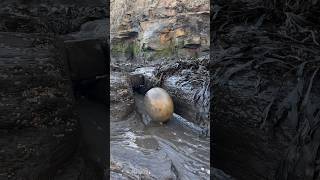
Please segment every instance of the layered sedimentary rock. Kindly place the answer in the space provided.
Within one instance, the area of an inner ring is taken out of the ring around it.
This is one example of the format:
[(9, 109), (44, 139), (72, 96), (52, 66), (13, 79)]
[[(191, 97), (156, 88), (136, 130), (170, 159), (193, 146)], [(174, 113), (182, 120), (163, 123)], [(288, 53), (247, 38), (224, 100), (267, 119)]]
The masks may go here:
[(112, 44), (111, 49), (113, 59), (117, 59), (117, 61), (121, 61), (129, 59), (133, 59), (148, 60), (153, 60), (163, 57), (194, 56), (198, 56), (207, 52), (209, 48), (209, 0), (195, 2), (170, 0), (162, 1), (148, 1), (144, 0), (130, 1), (122, 0), (124, 1), (111, 1), (111, 40)]
[(160, 1), (147, 1), (143, 0), (131, 1), (122, 0), (124, 1), (111, 1), (111, 46), (111, 62), (122, 65), (135, 63), (138, 69), (131, 68), (126, 71), (131, 71), (132, 85), (135, 90), (140, 89), (141, 93), (155, 86), (159, 86), (167, 90), (174, 99), (175, 107), (175, 111), (190, 121), (204, 128), (208, 131), (209, 123), (209, 83), (207, 67), (208, 55), (210, 41), (209, 32), (209, 1), (195, 1), (197, 2), (172, 0)]

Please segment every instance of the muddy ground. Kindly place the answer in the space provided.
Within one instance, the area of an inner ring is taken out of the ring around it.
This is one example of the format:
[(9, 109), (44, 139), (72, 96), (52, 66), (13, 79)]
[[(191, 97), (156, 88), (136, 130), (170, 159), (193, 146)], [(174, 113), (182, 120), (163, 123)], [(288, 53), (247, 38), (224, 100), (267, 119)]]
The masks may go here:
[(121, 72), (111, 72), (111, 76), (110, 80), (111, 86), (111, 115), (110, 113), (111, 141), (111, 176), (114, 178), (121, 178), (126, 179), (143, 177), (147, 179), (209, 179), (210, 175), (210, 160), (209, 153), (210, 149), (209, 142), (209, 138), (203, 135), (198, 131), (181, 125), (186, 122), (177, 119), (182, 118), (176, 114), (169, 122), (163, 125), (156, 123), (150, 122), (144, 110), (143, 95), (133, 90), (129, 81), (128, 73)]
[[(111, 131), (110, 148), (110, 159), (111, 177), (115, 179), (138, 179), (142, 177), (146, 179), (208, 179), (212, 178), (220, 180), (229, 179), (234, 179), (220, 170), (215, 168), (210, 167), (210, 132), (208, 128), (210, 124), (208, 113), (209, 104), (205, 103), (209, 101), (208, 94), (209, 94), (206, 82), (208, 72), (207, 67), (209, 60), (208, 55), (203, 57), (191, 59), (165, 60), (164, 59), (147, 63), (111, 63), (110, 72), (110, 125)], [(145, 111), (143, 100), (144, 95), (151, 87), (161, 87), (167, 90), (172, 97), (174, 102), (174, 114), (168, 123), (162, 125), (152, 121)]]

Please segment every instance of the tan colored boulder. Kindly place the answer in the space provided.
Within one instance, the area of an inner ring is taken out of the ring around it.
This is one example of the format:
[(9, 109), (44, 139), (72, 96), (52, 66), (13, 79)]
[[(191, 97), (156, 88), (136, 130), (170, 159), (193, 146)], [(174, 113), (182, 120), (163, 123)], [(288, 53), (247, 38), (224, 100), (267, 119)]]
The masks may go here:
[(148, 114), (152, 119), (153, 120), (159, 122), (166, 122), (169, 120), (173, 113), (173, 102), (170, 96), (164, 89), (156, 87), (149, 90), (146, 94), (144, 99), (145, 103), (146, 110)]

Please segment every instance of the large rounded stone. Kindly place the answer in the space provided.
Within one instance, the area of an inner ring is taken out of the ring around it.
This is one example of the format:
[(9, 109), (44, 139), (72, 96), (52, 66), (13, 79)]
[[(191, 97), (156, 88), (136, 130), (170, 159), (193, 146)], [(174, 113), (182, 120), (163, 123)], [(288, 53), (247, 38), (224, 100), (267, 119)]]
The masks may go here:
[(152, 119), (152, 120), (160, 122), (165, 122), (169, 120), (173, 113), (173, 102), (170, 96), (164, 89), (160, 88), (156, 87), (158, 88), (153, 88), (149, 90), (146, 94), (144, 99), (147, 112)]

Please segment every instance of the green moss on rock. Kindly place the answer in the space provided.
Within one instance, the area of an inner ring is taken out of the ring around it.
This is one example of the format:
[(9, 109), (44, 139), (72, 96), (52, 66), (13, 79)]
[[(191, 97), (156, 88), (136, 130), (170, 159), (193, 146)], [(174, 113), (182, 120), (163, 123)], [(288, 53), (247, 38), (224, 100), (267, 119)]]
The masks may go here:
[(122, 40), (124, 41), (113, 42), (111, 46), (111, 51), (112, 55), (121, 55), (126, 54), (124, 55), (136, 57), (139, 53), (140, 51), (140, 47), (138, 42), (136, 41), (128, 41)]

